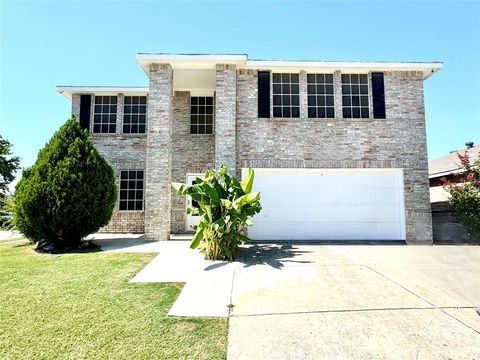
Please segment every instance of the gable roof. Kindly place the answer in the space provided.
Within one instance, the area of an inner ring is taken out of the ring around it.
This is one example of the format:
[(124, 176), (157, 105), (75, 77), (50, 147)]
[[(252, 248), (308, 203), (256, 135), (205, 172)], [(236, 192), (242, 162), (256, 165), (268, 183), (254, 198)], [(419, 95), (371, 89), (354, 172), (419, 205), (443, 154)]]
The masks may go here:
[(460, 165), (460, 161), (458, 157), (458, 153), (463, 155), (466, 151), (469, 156), (471, 161), (472, 162), (480, 158), (480, 144), (473, 147), (474, 148), (453, 151), (447, 155), (434, 159), (429, 162), (429, 178), (433, 178), (445, 176), (454, 173), (458, 173), (462, 171), (462, 166)]

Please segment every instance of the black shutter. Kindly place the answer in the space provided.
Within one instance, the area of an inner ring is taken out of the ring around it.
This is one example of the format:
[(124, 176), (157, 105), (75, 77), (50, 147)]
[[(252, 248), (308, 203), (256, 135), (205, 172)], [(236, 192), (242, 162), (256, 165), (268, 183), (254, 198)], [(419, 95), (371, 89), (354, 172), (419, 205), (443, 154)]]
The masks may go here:
[(269, 118), (270, 116), (270, 71), (258, 71), (258, 118)]
[(374, 118), (379, 119), (385, 119), (385, 106), (384, 83), (384, 73), (372, 73), (372, 86), (373, 108)]
[(79, 122), (82, 129), (86, 129), (88, 130), (90, 129), (90, 125), (91, 103), (91, 95), (81, 95), (80, 104), (80, 117)]

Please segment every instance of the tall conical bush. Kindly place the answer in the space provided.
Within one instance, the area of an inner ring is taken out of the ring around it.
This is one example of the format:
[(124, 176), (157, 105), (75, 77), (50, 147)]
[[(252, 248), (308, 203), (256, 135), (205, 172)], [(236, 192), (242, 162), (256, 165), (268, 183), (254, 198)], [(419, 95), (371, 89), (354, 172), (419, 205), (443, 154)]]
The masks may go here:
[(117, 198), (117, 188), (115, 183), (114, 172), (110, 165), (97, 151), (88, 132), (81, 128), (73, 115), (53, 136), (40, 152), (34, 165), (24, 170), (23, 175), (16, 187), (15, 195), (14, 221), (17, 228), (30, 240), (42, 246), (47, 244), (62, 248), (74, 247), (80, 245), (81, 239), (108, 223), (111, 217)]

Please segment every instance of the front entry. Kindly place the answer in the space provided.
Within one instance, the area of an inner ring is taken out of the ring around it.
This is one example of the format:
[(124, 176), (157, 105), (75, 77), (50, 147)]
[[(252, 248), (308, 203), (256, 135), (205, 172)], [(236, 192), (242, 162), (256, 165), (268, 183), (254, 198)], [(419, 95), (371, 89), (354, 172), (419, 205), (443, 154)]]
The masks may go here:
[[(199, 216), (195, 216), (187, 214), (186, 215), (186, 229), (184, 229), (188, 232), (192, 232), (193, 231), (192, 226), (197, 224), (199, 219)], [(205, 174), (196, 173), (198, 174), (187, 174), (186, 181), (187, 185), (193, 185), (196, 183), (195, 179), (198, 178), (203, 178)], [(186, 196), (186, 207), (191, 206), (197, 207), (198, 205), (190, 196)]]

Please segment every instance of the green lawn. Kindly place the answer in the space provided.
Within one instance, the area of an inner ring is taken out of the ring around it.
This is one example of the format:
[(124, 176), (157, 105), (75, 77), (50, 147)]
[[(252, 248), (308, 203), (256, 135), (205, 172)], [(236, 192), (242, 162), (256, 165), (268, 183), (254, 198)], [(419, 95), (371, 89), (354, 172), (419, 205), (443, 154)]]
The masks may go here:
[(181, 290), (181, 284), (138, 284), (128, 283), (129, 279), (150, 261), (154, 255), (112, 254), (97, 252), (56, 255), (38, 254), (27, 244), (0, 244), (0, 359), (191, 359), (222, 359), (226, 358), (227, 327), (228, 323), (226, 319), (171, 318), (166, 314)]

